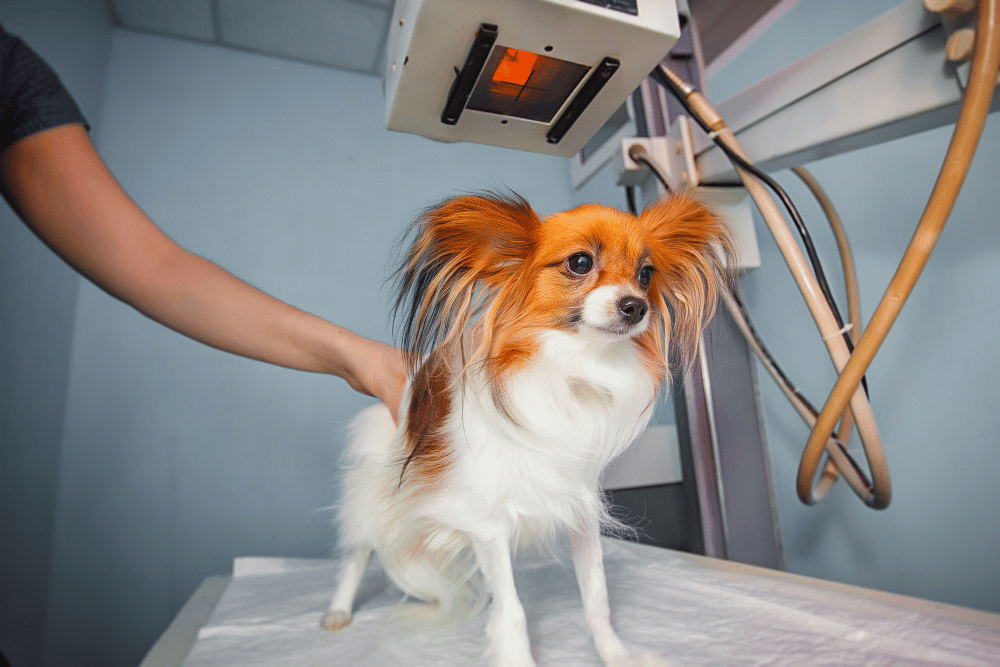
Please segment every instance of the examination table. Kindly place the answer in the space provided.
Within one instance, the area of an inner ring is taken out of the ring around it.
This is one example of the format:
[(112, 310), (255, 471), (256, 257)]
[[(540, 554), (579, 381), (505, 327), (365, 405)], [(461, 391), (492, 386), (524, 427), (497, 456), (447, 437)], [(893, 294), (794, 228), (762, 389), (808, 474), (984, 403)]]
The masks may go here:
[[(843, 585), (735, 563), (605, 538), (605, 559), (613, 623), (627, 645), (658, 653), (678, 666), (933, 665), (1000, 665), (1000, 615)], [(199, 588), (139, 667), (366, 666), (487, 666), (484, 613), (457, 625), (409, 633), (388, 620), (388, 608), (400, 601), (402, 594), (390, 584), (374, 556), (358, 594), (352, 625), (334, 634), (320, 628), (319, 621), (328, 604), (338, 572), (334, 560), (237, 558), (232, 577), (209, 577)], [(516, 565), (516, 583), (527, 617), (534, 655), (540, 666), (576, 667), (601, 665), (585, 625), (569, 554), (519, 559)]]

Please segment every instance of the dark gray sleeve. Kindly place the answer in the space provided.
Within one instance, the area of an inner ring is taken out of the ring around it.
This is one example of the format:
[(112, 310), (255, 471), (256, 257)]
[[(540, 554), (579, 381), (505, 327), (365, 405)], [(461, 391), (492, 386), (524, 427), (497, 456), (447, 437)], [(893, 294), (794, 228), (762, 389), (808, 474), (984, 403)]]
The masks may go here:
[(22, 138), (43, 130), (62, 125), (73, 123), (87, 124), (77, 105), (56, 74), (43, 59), (18, 38), (7, 33), (0, 27), (0, 152)]

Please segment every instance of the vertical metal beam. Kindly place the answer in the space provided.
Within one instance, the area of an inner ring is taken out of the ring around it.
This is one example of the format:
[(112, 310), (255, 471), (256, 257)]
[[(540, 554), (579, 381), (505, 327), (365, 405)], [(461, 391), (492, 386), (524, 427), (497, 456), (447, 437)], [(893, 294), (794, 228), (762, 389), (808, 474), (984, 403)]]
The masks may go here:
[(784, 569), (784, 560), (755, 362), (745, 341), (728, 312), (720, 309), (703, 338), (699, 360), (683, 377), (676, 380), (673, 392), (687, 506), (699, 509), (687, 517), (690, 529), (700, 533), (702, 554), (771, 568)]
[(683, 377), (675, 379), (672, 391), (674, 400), (680, 457), (683, 477), (682, 490), (686, 511), (685, 521), (691, 536), (689, 542), (694, 552), (719, 558), (727, 558), (727, 544), (715, 452), (715, 437), (712, 422), (713, 412), (707, 403), (711, 394), (706, 388), (707, 379), (703, 372), (703, 364), (699, 363), (692, 366)]
[(744, 338), (727, 310), (720, 308), (704, 338), (702, 365), (709, 381), (704, 384), (714, 426), (714, 441), (723, 530), (726, 541), (726, 558), (744, 563), (779, 569), (785, 568), (779, 522), (755, 360)]

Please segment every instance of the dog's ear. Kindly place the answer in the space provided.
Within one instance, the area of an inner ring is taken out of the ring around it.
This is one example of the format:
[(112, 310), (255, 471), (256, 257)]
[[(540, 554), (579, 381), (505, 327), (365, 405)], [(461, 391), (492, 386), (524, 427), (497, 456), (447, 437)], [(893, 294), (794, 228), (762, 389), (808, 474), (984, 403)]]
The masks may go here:
[(503, 195), (488, 193), (449, 199), (425, 211), (415, 222), (412, 228), (415, 238), (396, 277), (397, 296), (394, 308), (394, 316), (401, 319), (401, 344), (411, 355), (412, 361), (441, 345), (458, 340), (473, 316), (521, 267), (535, 245), (541, 221), (525, 200), (515, 194)]
[[(663, 198), (642, 212), (639, 219), (647, 234), (651, 260), (655, 268), (649, 294), (657, 303), (658, 309), (664, 318), (670, 340), (668, 344), (688, 363), (696, 357), (699, 338), (714, 312), (721, 282), (730, 283), (733, 276), (726, 267), (735, 267), (733, 246), (728, 226), (701, 203), (684, 196), (672, 196)], [(665, 307), (664, 300), (669, 303), (673, 313), (673, 327), (670, 314)]]

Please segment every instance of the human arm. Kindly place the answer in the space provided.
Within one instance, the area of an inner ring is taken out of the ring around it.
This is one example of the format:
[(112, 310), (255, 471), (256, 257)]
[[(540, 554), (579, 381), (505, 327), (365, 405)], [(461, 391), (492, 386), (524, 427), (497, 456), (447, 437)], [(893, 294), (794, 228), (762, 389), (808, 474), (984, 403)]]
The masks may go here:
[(203, 258), (188, 252), (165, 235), (126, 194), (102, 161), (82, 124), (68, 124), (41, 131), (15, 142), (0, 154), (0, 183), (5, 197), (31, 229), (68, 263), (101, 288), (155, 320), (183, 334), (217, 348), (254, 359), (301, 370), (333, 374), (345, 378), (353, 389), (383, 400), (396, 418), (405, 379), (405, 362), (396, 348), (364, 337), (270, 297)]

